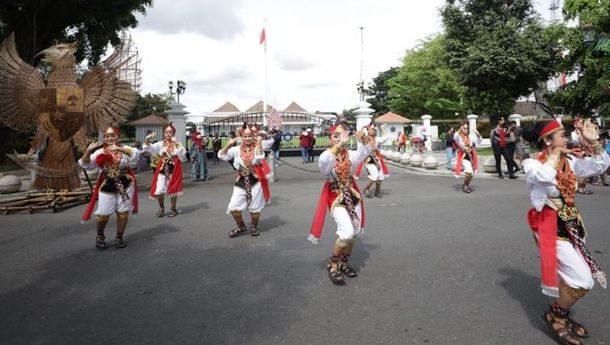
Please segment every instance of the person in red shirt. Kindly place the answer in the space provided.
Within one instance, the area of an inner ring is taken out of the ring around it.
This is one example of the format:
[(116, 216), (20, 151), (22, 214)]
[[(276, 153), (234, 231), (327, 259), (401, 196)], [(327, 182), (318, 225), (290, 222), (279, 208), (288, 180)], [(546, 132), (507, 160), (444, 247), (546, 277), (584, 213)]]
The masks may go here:
[(490, 133), (490, 138), (494, 155), (497, 173), (498, 173), (498, 178), (503, 179), (504, 177), (501, 164), (501, 157), (503, 156), (506, 161), (510, 180), (518, 178), (515, 174), (516, 166), (512, 158), (509, 153), (507, 140), (509, 139), (509, 134), (505, 127), (505, 121), (504, 117), (499, 117), (497, 125)]
[(302, 164), (306, 164), (309, 163), (309, 150), (311, 138), (312, 137), (308, 134), (311, 132), (306, 131), (305, 128), (302, 128), (302, 131), (299, 137), (300, 147), (303, 161)]

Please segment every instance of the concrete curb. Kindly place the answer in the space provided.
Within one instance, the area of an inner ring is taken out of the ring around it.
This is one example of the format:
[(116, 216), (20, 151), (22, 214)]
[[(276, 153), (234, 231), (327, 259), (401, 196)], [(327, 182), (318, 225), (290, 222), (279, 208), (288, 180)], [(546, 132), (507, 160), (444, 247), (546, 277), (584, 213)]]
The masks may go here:
[[(386, 159), (387, 164), (404, 170), (422, 175), (439, 176), (449, 177), (456, 178), (452, 170), (447, 170), (443, 165), (439, 165), (439, 169), (431, 170), (423, 168), (413, 167), (409, 165), (406, 165), (387, 160)], [(495, 173), (488, 173), (480, 171), (476, 173), (475, 178), (498, 179), (497, 174)], [(523, 175), (521, 171), (515, 174), (520, 178), (516, 180), (525, 180)]]

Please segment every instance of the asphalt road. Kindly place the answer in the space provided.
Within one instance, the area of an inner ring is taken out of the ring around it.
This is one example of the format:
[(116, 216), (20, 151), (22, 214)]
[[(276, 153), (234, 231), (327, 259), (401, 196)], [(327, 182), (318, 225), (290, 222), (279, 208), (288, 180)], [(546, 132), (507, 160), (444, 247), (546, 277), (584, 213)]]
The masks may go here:
[[(226, 164), (210, 167), (211, 181), (185, 184), (185, 196), (178, 200), (182, 214), (173, 219), (155, 217), (156, 203), (146, 199), (146, 191), (140, 193), (141, 213), (130, 221), (126, 235), (127, 249), (94, 250), (94, 224), (79, 224), (84, 205), (59, 213), (0, 216), (0, 344), (292, 344), (556, 344), (539, 318), (549, 301), (539, 291), (538, 255), (524, 217), (530, 204), (524, 180), (474, 179), (472, 195), (463, 194), (456, 178), (415, 175), (391, 166), (391, 176), (383, 185), (384, 199), (366, 200), (367, 231), (355, 248), (352, 263), (361, 275), (340, 287), (331, 285), (325, 269), (334, 235), (333, 220), (327, 219), (321, 243), (315, 247), (305, 240), (323, 181), (318, 174), (283, 165), (278, 170), (279, 182), (272, 184), (273, 201), (263, 212), (259, 237), (243, 236), (231, 240), (226, 233), (233, 228), (233, 220), (225, 214), (234, 176)], [(588, 243), (602, 267), (610, 271), (610, 236), (607, 225), (610, 188), (593, 187), (594, 195), (577, 197), (590, 234)], [(592, 335), (585, 344), (610, 344), (610, 324), (607, 320), (610, 303), (607, 292), (596, 287), (574, 310), (574, 317), (587, 326)], [(296, 168), (316, 169), (318, 165), (300, 165), (298, 158), (289, 158)], [(112, 238), (115, 222), (111, 220), (106, 233)]]

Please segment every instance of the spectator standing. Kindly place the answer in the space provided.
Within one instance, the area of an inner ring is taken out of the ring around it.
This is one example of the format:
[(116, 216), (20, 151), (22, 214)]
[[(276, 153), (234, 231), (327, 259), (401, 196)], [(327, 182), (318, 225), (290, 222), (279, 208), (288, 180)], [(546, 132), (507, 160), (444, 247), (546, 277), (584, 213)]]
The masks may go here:
[(309, 156), (309, 162), (314, 162), (314, 149), (316, 142), (316, 136), (310, 130), (310, 142), (308, 154)]
[(497, 125), (490, 133), (490, 138), (494, 154), (496, 169), (498, 173), (498, 178), (503, 179), (504, 177), (502, 170), (501, 161), (501, 157), (503, 156), (507, 164), (508, 171), (510, 180), (511, 179), (519, 178), (514, 175), (515, 169), (515, 164), (512, 158), (510, 157), (508, 147), (508, 139), (509, 135), (505, 127), (505, 121), (504, 117), (499, 117)]
[(446, 135), (447, 135), (445, 141), (445, 147), (447, 163), (446, 167), (448, 170), (452, 170), (451, 163), (455, 156), (455, 146), (456, 146), (454, 137), (455, 131), (454, 127), (450, 127)]
[(213, 159), (214, 164), (218, 164), (219, 163), (218, 152), (221, 150), (222, 146), (222, 141), (218, 133), (214, 133), (214, 135), (212, 139)]
[(271, 147), (272, 153), (274, 154), (275, 158), (275, 165), (277, 166), (279, 165), (280, 155), (280, 148), (282, 137), (282, 133), (281, 131), (277, 129), (273, 129), (271, 133), (274, 141)]
[(308, 133), (304, 127), (303, 127), (300, 135), (299, 138), (300, 147), (303, 161), (302, 164), (307, 164), (309, 161), (309, 146), (310, 140), (309, 131)]

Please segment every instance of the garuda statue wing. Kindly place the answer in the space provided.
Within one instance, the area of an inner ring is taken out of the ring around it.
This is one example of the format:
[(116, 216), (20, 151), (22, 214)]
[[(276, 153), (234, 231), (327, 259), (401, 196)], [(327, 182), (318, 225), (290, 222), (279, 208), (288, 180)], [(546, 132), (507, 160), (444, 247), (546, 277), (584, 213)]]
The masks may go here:
[(88, 132), (98, 132), (111, 125), (115, 126), (122, 122), (136, 104), (137, 94), (133, 88), (137, 88), (140, 79), (139, 60), (132, 41), (129, 39), (124, 41), (110, 56), (86, 74), (79, 85), (85, 90), (85, 127)]
[(11, 33), (4, 41), (0, 47), (0, 121), (12, 128), (19, 131), (27, 131), (34, 128), (38, 122), (39, 90), (45, 88), (45, 83), (42, 74), (34, 67), (21, 59), (16, 49), (14, 33)]

